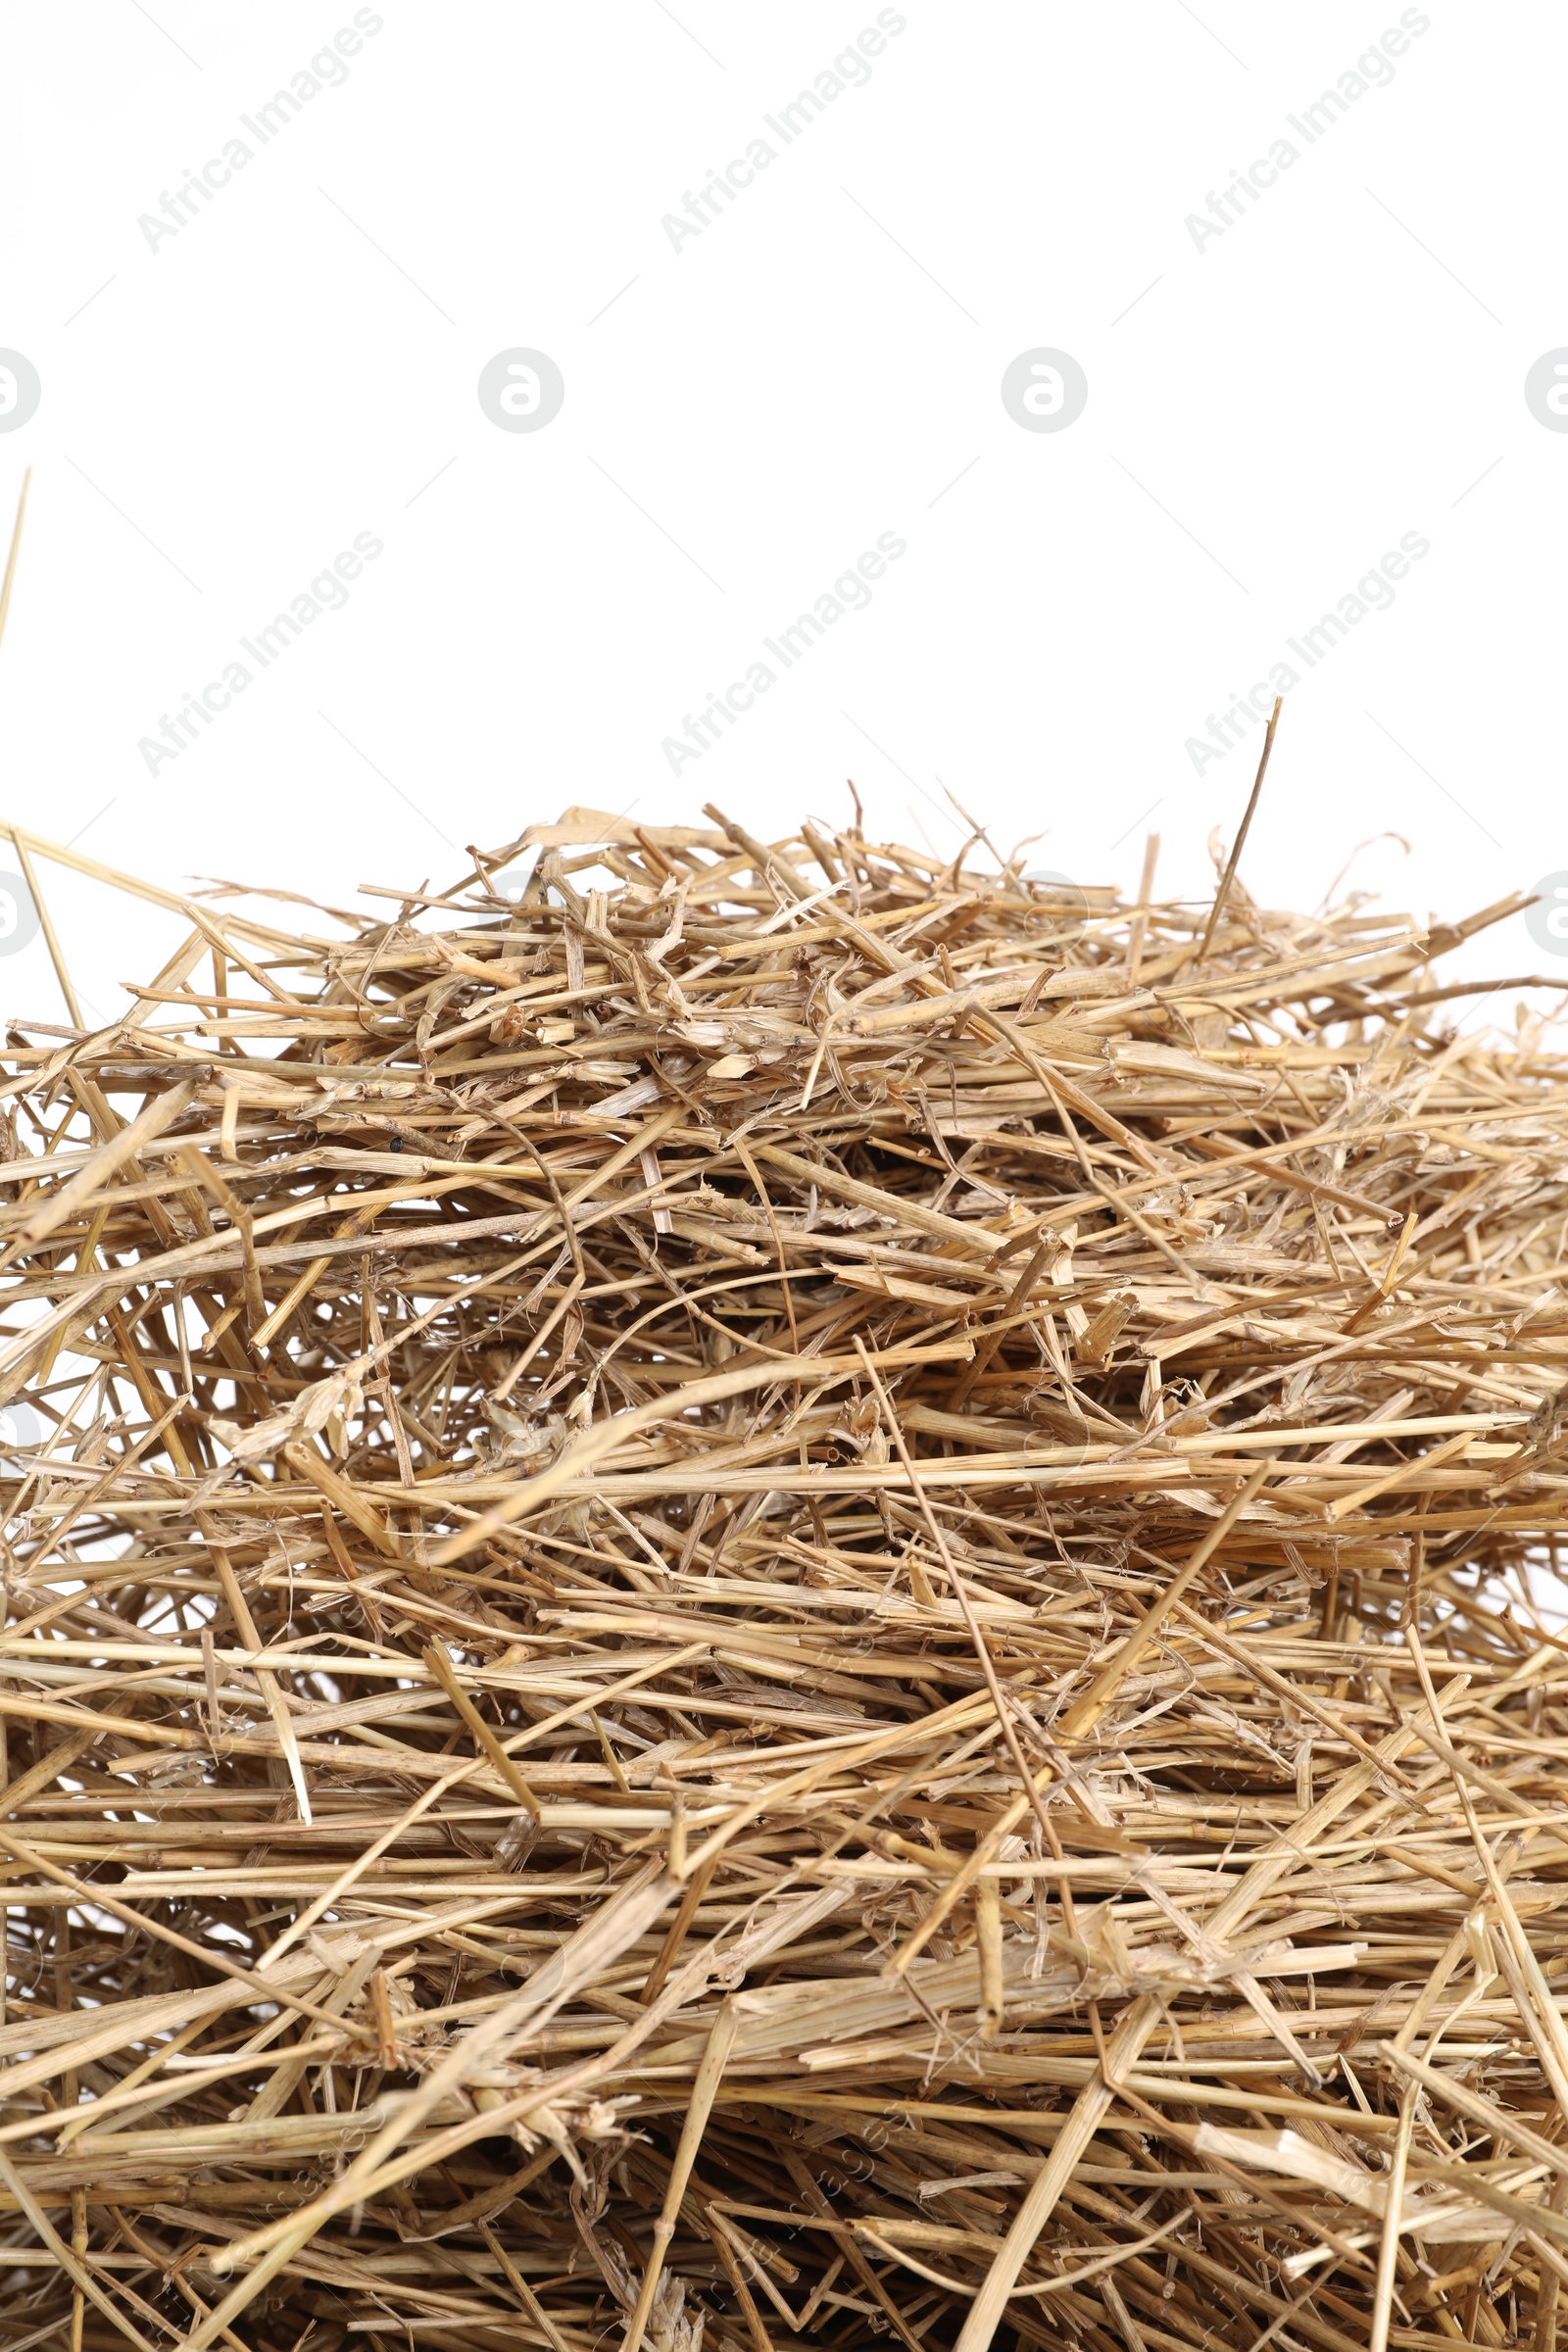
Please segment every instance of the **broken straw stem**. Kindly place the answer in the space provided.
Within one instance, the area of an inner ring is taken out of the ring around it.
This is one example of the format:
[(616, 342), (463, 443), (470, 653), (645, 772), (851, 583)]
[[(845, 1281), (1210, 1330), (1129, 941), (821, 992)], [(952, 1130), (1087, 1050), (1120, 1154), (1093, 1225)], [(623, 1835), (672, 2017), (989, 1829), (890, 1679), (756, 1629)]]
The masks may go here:
[(1203, 936), (1194, 960), (1194, 969), (1201, 962), (1214, 933), (1231, 888), (1258, 803), (1283, 704), (1283, 697), (1277, 697), (1267, 727), (1256, 776), (1237, 837), (1219, 886)]

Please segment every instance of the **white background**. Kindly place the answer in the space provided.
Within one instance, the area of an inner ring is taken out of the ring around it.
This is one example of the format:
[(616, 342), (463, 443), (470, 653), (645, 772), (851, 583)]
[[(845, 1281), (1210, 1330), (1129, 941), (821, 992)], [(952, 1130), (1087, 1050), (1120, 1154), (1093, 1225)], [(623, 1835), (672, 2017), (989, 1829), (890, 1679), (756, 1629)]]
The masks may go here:
[[(1397, 4), (1148, 0), (1074, 9), (1038, 0), (906, 1), (881, 55), (788, 146), (764, 125), (878, 19), (869, 0), (760, 9), (721, 0), (378, 4), (379, 30), (265, 148), (242, 125), (355, 19), (347, 0), (9, 1), (0, 29), (1, 339), (40, 371), (37, 415), (0, 439), (0, 520), (31, 464), (33, 497), (0, 677), (0, 813), (171, 886), (218, 874), (345, 897), (364, 881), (419, 885), (573, 801), (668, 821), (712, 801), (766, 833), (810, 810), (842, 822), (854, 776), (872, 831), (957, 847), (944, 786), (1040, 865), (1132, 888), (1150, 826), (1161, 832), (1164, 888), (1211, 888), (1204, 836), (1236, 826), (1258, 735), (1197, 773), (1187, 744), (1409, 532), (1431, 551), (1293, 692), (1244, 875), (1256, 897), (1311, 907), (1365, 839), (1354, 879), (1419, 915), (1456, 916), (1568, 865), (1562, 707), (1564, 435), (1526, 410), (1526, 369), (1568, 338), (1560, 152), (1567, 26), (1560, 8), (1432, 5), (1392, 71), (1310, 146), (1289, 125), (1402, 18)], [(714, 748), (674, 775), (662, 743), (887, 531), (907, 553)], [(139, 744), (363, 532), (385, 552), (196, 742), (150, 773)], [(50, 900), (96, 1016), (162, 955), (174, 923), (44, 868)], [(475, 397), (484, 362), (510, 346), (542, 348), (565, 375), (564, 408), (542, 432), (499, 431)], [(1003, 368), (1034, 346), (1065, 348), (1088, 373), (1087, 411), (1064, 432), (1025, 432), (1002, 407)], [(760, 135), (777, 159), (704, 231), (673, 247), (662, 219)], [(195, 219), (152, 247), (139, 220), (238, 134), (254, 157)], [(1300, 155), (1250, 211), (1200, 248), (1187, 220), (1283, 135)], [(41, 942), (0, 966), (0, 1006), (63, 1018)], [(1471, 969), (1519, 974), (1544, 961), (1515, 918), (1471, 951)]]

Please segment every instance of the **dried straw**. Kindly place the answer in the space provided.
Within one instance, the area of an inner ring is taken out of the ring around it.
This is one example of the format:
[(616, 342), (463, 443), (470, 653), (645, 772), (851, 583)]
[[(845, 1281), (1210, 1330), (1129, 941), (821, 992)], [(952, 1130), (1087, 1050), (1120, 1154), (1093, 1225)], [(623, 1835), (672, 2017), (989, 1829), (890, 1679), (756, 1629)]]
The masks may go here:
[[(765, 846), (726, 819), (650, 829), (576, 808), (487, 856), (443, 893), (390, 890), (299, 935), (237, 908), (229, 886), (182, 900), (19, 831), (17, 849), (179, 911), (186, 936), (110, 1030), (17, 1023), (6, 1054), (0, 1392), (37, 1416), (6, 1460), (0, 1836), (7, 1966), (0, 2247), (9, 2344), (490, 2347), (1086, 2344), (1094, 2350), (1553, 2343), (1568, 2252), (1567, 1648), (1531, 1597), (1564, 1512), (1568, 1067), (1527, 1026), (1509, 1052), (1450, 1033), (1430, 962), (1514, 906), (1438, 932), (1376, 912), (1267, 913), (1230, 868), (1219, 905), (1136, 904), (1032, 881), (977, 838), (952, 863), (811, 826)], [(501, 879), (527, 846), (541, 854), (520, 899)]]

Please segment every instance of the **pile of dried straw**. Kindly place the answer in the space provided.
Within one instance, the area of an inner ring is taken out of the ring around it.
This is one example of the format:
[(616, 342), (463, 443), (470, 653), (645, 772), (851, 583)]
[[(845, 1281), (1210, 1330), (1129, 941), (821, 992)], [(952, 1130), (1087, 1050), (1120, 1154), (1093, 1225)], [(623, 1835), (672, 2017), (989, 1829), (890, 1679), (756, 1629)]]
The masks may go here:
[(7, 1050), (0, 1393), (15, 1401), (4, 1478), (0, 2260), (6, 2343), (462, 2346), (1089, 2345), (1097, 2352), (1552, 2342), (1568, 2255), (1568, 1651), (1530, 1594), (1564, 1509), (1568, 1067), (1526, 1030), (1506, 1053), (1453, 1034), (1430, 959), (1511, 906), (1441, 934), (1393, 916), (1162, 905), (1033, 881), (978, 841), (952, 862), (808, 825), (769, 846), (710, 809), (704, 827), (648, 827), (573, 809), (429, 891), (276, 929), (218, 892), (172, 900), (19, 832), (33, 891), (44, 857), (179, 909), (187, 937), (112, 1029), (14, 1025)]

